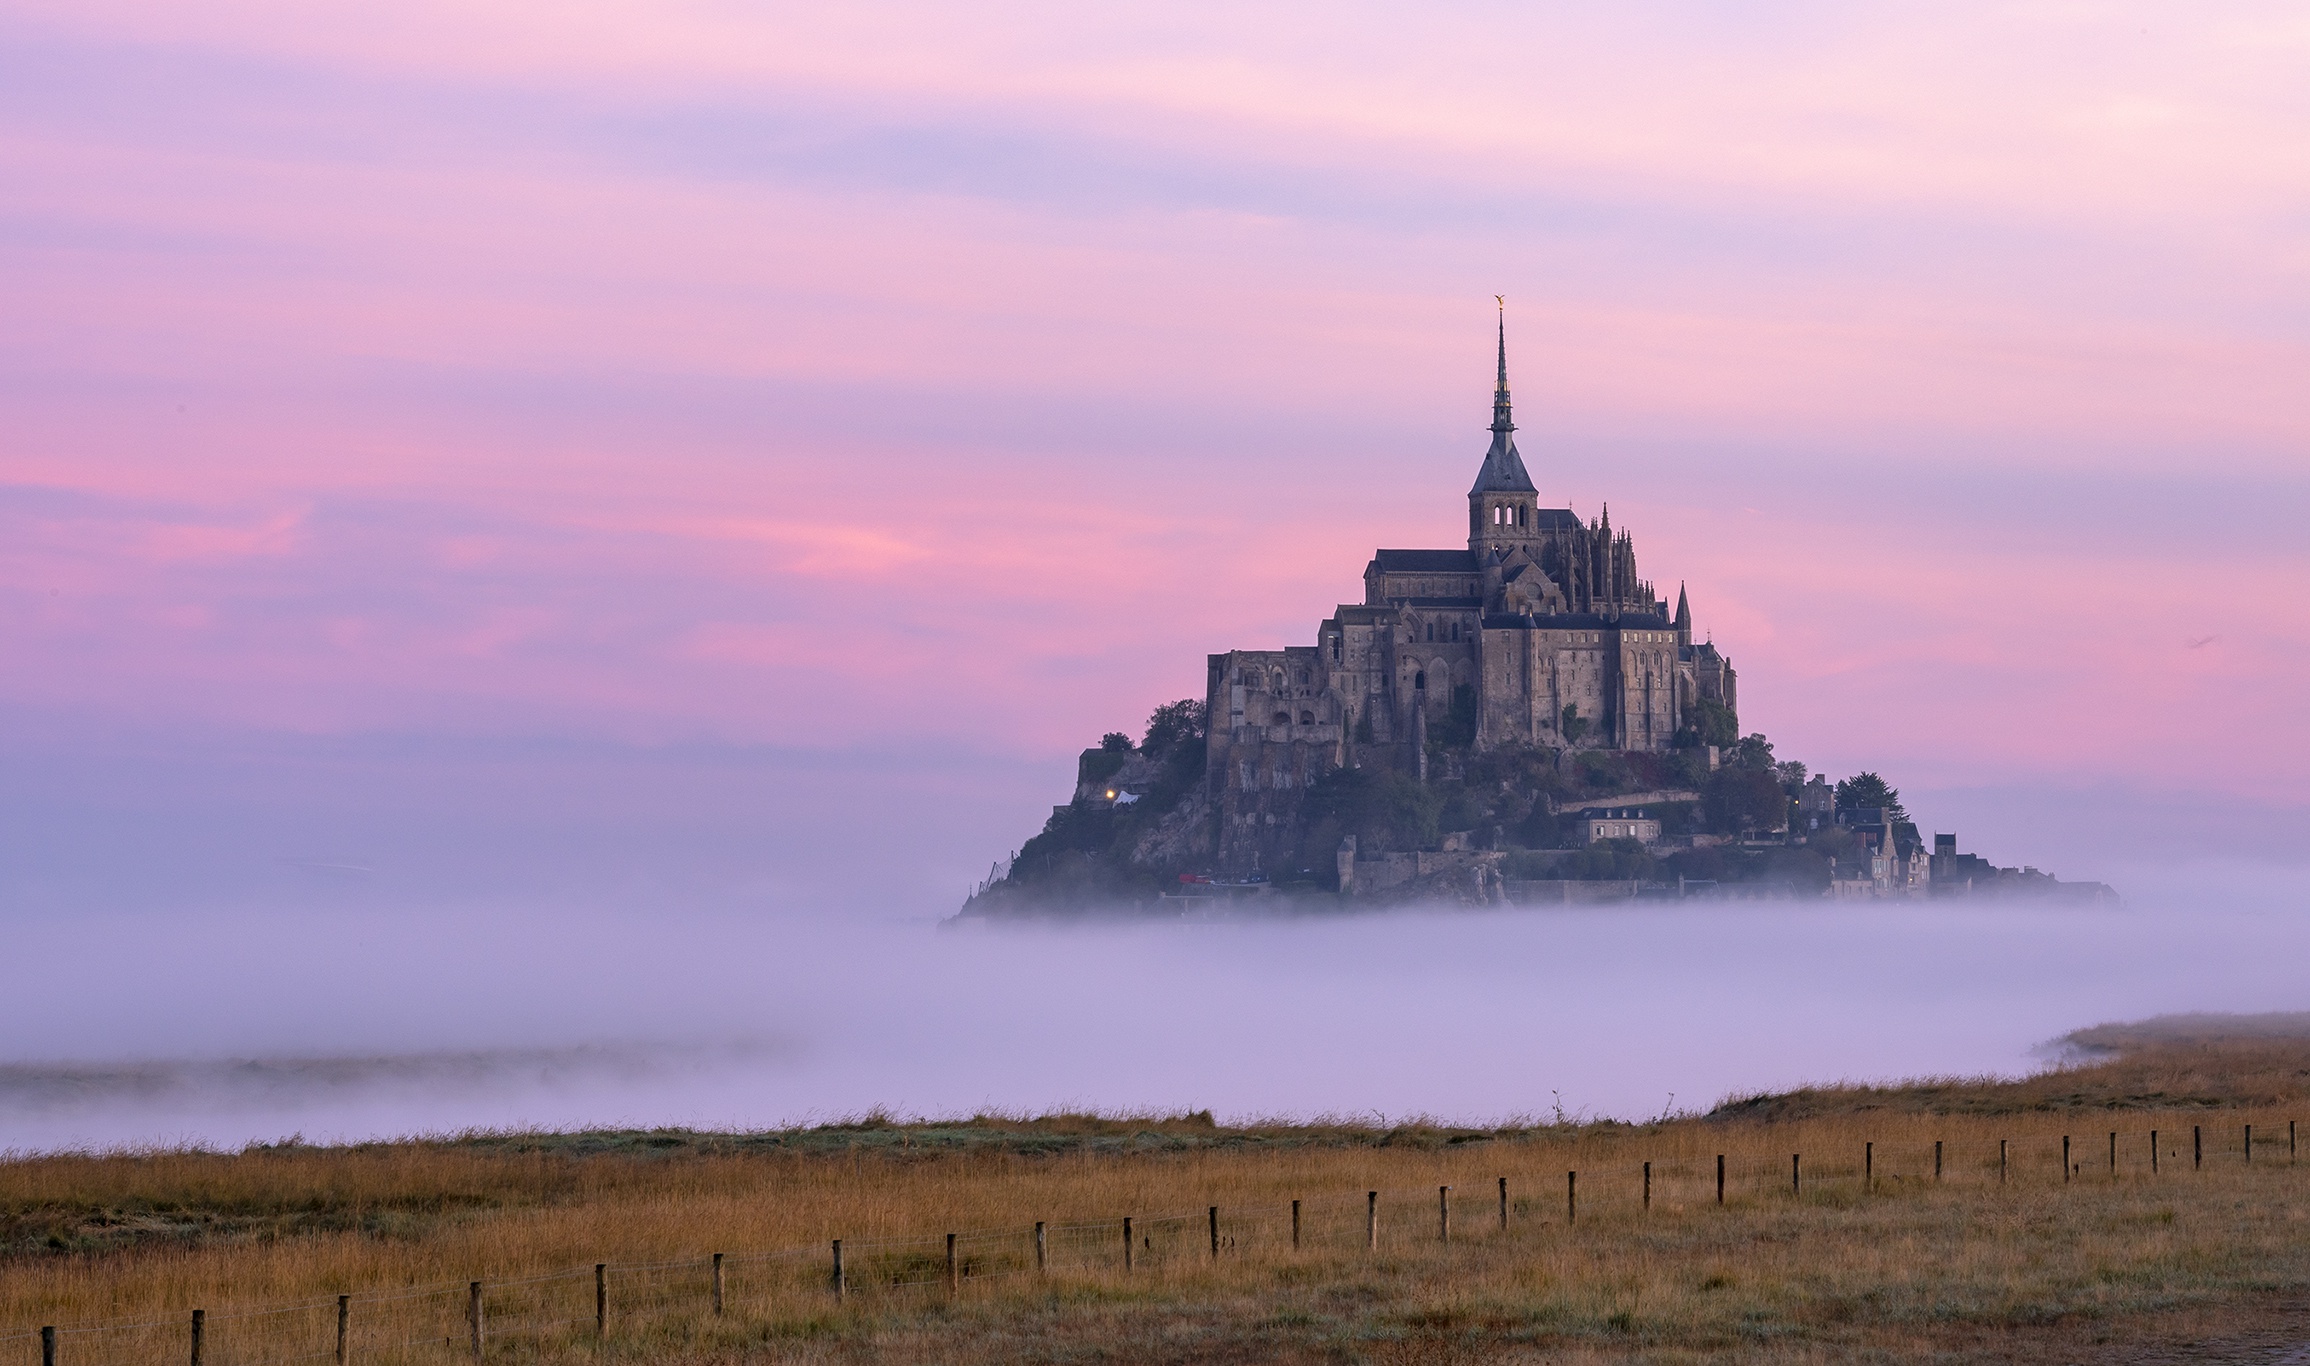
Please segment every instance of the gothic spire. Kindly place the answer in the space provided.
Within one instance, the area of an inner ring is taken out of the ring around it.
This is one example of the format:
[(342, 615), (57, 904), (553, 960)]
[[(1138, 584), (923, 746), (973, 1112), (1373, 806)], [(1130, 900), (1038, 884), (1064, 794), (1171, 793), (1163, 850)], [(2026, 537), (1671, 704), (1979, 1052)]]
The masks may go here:
[(1505, 353), (1504, 298), (1500, 302), (1498, 333), (1498, 363), (1491, 442), (1471, 495), (1489, 492), (1536, 492), (1511, 435), (1515, 429), (1512, 418)]
[(1685, 586), (1681, 581), (1673, 625), (1688, 638), (1691, 622), (1690, 613)]

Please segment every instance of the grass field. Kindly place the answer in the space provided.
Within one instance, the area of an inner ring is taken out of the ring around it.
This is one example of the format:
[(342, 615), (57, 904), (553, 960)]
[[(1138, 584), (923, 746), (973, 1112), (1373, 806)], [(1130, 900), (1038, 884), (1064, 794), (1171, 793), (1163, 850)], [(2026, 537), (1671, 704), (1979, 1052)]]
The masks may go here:
[[(1747, 1099), (1667, 1122), (1493, 1129), (1318, 1124), (1217, 1127), (1206, 1116), (1003, 1118), (905, 1125), (874, 1121), (777, 1134), (485, 1135), (418, 1143), (33, 1158), (0, 1163), (0, 1366), (40, 1361), (40, 1327), (55, 1324), (58, 1366), (190, 1360), (192, 1310), (204, 1310), (203, 1366), (334, 1359), (342, 1295), (349, 1361), (441, 1365), (472, 1361), (471, 1282), (481, 1281), (486, 1361), (1272, 1361), (2156, 1359), (2198, 1343), (2310, 1340), (2310, 1176), (2293, 1143), (2310, 1110), (2310, 1020), (2180, 1020), (2077, 1035), (2104, 1055), (2025, 1079), (1815, 1089)], [(844, 1240), (845, 1296), (835, 1298), (831, 1243)]]

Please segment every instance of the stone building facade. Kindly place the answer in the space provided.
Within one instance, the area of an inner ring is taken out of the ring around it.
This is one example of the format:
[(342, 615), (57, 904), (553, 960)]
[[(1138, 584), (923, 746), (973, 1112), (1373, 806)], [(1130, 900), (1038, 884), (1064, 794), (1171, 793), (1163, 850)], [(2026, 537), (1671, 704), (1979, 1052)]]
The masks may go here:
[(1699, 698), (1737, 710), (1735, 670), (1711, 642), (1694, 643), (1689, 605), (1681, 588), (1673, 615), (1639, 573), (1632, 538), (1603, 515), (1585, 522), (1569, 509), (1544, 507), (1514, 442), (1502, 325), (1490, 446), (1469, 494), (1466, 549), (1380, 549), (1365, 568), (1363, 602), (1342, 605), (1318, 627), (1314, 645), (1217, 653), (1207, 659), (1208, 778), (1219, 816), (1221, 853), (1258, 848), (1257, 831), (1290, 820), (1305, 786), (1332, 767), (1387, 765), (1424, 777), (1439, 747), (1667, 750)]

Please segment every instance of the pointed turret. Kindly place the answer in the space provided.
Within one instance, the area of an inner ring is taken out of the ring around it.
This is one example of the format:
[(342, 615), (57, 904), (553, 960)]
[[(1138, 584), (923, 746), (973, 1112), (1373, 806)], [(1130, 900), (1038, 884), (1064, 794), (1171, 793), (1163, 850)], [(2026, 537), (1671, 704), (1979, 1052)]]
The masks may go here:
[(1516, 450), (1505, 355), (1504, 304), (1502, 300), (1498, 338), (1498, 361), (1491, 443), (1469, 497), (1469, 545), (1483, 566), (1498, 565), (1517, 547), (1532, 552), (1541, 541), (1536, 490)]
[(1681, 581), (1673, 623), (1680, 645), (1690, 645), (1691, 617), (1685, 586)]
[(1504, 302), (1499, 319), (1498, 363), (1491, 442), (1476, 482), (1470, 491), (1472, 495), (1492, 492), (1531, 493), (1536, 491), (1517, 450), (1512, 434), (1514, 429), (1505, 355)]

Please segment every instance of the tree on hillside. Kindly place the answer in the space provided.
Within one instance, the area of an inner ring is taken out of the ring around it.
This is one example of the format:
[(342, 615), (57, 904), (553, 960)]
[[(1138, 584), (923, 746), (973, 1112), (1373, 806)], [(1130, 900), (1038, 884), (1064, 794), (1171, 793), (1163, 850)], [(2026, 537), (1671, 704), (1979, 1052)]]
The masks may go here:
[(1906, 819), (1908, 814), (1901, 804), (1898, 791), (1873, 772), (1864, 771), (1835, 785), (1835, 806), (1840, 810), (1872, 808), (1881, 809), (1893, 820)]
[(1161, 760), (1174, 746), (1184, 743), (1201, 743), (1206, 737), (1206, 709), (1203, 700), (1183, 699), (1156, 708), (1150, 716), (1141, 749), (1150, 759)]
[(1099, 747), (1102, 752), (1128, 754), (1134, 748), (1128, 735), (1122, 732), (1108, 732), (1102, 736)]
[(1721, 833), (1776, 830), (1786, 823), (1789, 800), (1773, 772), (1742, 768), (1726, 768), (1711, 776), (1703, 792), (1702, 810), (1711, 827)]
[(1677, 733), (1674, 743), (1681, 748), (1696, 748), (1708, 745), (1723, 747), (1735, 744), (1738, 739), (1738, 721), (1734, 711), (1709, 698), (1697, 698), (1685, 707), (1685, 724)]

